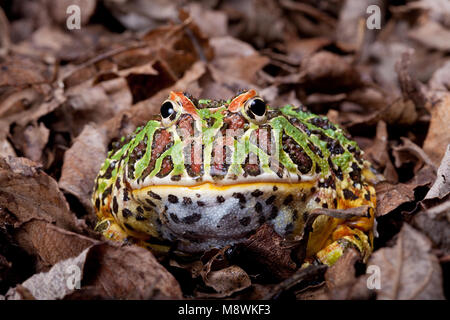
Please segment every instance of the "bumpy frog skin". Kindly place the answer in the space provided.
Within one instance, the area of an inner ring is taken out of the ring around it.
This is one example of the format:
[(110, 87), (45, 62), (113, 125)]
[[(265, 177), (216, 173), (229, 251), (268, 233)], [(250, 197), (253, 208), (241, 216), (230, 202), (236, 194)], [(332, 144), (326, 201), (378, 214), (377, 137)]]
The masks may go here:
[(372, 185), (376, 178), (368, 162), (362, 159), (359, 147), (336, 125), (321, 117), (290, 105), (279, 108), (271, 108), (251, 89), (227, 101), (196, 100), (180, 92), (172, 92), (161, 108), (161, 113), (127, 138), (122, 138), (109, 153), (96, 180), (93, 197), (93, 202), (99, 221), (96, 228), (108, 239), (132, 242), (149, 248), (155, 252), (164, 252), (172, 249), (188, 253), (200, 252), (215, 247), (220, 247), (245, 241), (261, 224), (269, 223), (279, 235), (292, 240), (301, 237), (308, 215), (316, 208), (343, 209), (368, 205), (368, 216), (342, 219), (321, 214), (313, 223), (307, 247), (307, 259), (332, 265), (349, 246), (357, 248), (366, 260), (372, 249), (376, 195)]

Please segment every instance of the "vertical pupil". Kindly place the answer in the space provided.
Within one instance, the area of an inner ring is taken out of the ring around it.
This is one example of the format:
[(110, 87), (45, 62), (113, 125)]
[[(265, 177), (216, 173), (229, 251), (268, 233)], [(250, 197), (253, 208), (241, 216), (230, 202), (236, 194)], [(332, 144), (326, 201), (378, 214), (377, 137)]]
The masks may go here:
[(165, 102), (161, 107), (161, 114), (163, 118), (167, 118), (174, 113), (174, 109), (173, 108), (172, 103), (168, 102)]
[(259, 116), (263, 116), (266, 110), (266, 105), (264, 101), (260, 99), (254, 99), (250, 104), (250, 109), (255, 115)]

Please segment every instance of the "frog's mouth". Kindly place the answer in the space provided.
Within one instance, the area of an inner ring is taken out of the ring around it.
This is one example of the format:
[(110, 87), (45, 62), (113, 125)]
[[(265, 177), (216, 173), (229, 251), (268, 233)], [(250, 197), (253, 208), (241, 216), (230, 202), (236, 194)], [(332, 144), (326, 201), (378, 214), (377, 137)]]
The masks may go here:
[(197, 184), (189, 185), (155, 185), (144, 187), (133, 192), (138, 194), (143, 192), (152, 191), (156, 192), (156, 190), (163, 192), (175, 192), (172, 190), (177, 190), (176, 193), (187, 193), (195, 191), (202, 191), (200, 192), (210, 191), (219, 193), (225, 191), (236, 188), (254, 191), (260, 188), (266, 189), (268, 187), (272, 187), (272, 189), (280, 189), (295, 192), (296, 189), (299, 190), (306, 187), (312, 188), (313, 182), (311, 181), (305, 181), (303, 182), (292, 183), (288, 182), (249, 182), (230, 184), (222, 184), (207, 182)]

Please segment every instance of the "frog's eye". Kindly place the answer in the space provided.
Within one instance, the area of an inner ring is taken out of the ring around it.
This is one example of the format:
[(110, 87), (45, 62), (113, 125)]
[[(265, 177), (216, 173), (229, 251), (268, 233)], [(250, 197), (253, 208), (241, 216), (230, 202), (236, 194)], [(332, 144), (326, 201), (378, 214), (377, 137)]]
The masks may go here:
[(175, 102), (170, 100), (166, 100), (161, 106), (160, 111), (162, 119), (162, 123), (164, 126), (168, 126), (172, 124), (176, 117), (177, 113), (177, 106)]
[(258, 97), (254, 97), (245, 102), (244, 109), (248, 117), (253, 121), (257, 123), (261, 123), (266, 121), (267, 118), (266, 115), (267, 106), (265, 102), (262, 98)]

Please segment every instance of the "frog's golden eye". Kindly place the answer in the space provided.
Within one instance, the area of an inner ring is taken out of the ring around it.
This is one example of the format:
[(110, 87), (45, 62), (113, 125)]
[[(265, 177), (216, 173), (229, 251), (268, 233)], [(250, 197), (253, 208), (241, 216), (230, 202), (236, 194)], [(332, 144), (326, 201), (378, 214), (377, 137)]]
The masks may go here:
[(262, 98), (258, 97), (255, 97), (250, 99), (245, 103), (244, 108), (245, 112), (252, 122), (253, 121), (259, 123), (265, 122), (267, 119), (266, 114), (267, 106), (265, 102)]
[(161, 105), (160, 111), (162, 119), (162, 124), (167, 127), (171, 125), (174, 121), (176, 119), (178, 107), (175, 101), (167, 100)]

